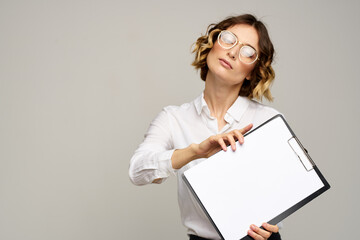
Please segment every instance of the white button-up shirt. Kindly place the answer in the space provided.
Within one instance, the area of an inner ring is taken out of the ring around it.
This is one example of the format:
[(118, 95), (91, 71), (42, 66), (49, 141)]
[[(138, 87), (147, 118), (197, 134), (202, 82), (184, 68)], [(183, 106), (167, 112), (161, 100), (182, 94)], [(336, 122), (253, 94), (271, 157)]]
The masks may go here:
[(178, 179), (178, 200), (183, 224), (188, 230), (188, 234), (192, 234), (206, 238), (215, 239), (220, 239), (215, 229), (185, 184), (182, 178), (182, 173), (205, 159), (196, 159), (178, 170), (173, 170), (171, 162), (171, 157), (175, 149), (180, 149), (188, 147), (192, 143), (199, 143), (213, 135), (230, 131), (236, 129), (241, 129), (252, 122), (254, 128), (279, 113), (274, 109), (244, 97), (239, 97), (228, 110), (224, 118), (227, 123), (222, 130), (218, 130), (217, 118), (210, 116), (210, 111), (206, 103), (203, 94), (191, 102), (178, 106), (171, 106), (165, 107), (151, 123), (144, 140), (135, 152), (130, 162), (129, 175), (132, 182), (137, 185), (142, 185), (152, 183), (154, 179), (160, 178), (164, 180), (172, 174), (176, 174)]

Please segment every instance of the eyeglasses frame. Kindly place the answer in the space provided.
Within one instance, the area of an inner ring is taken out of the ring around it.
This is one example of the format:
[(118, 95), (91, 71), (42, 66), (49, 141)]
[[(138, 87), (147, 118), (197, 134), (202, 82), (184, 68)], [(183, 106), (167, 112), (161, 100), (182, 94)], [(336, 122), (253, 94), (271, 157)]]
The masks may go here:
[[(228, 50), (234, 47), (239, 43), (241, 45), (242, 45), (239, 52), (239, 59), (242, 63), (250, 65), (251, 64), (252, 64), (258, 60), (259, 60), (257, 51), (256, 50), (256, 49), (249, 45), (243, 43), (239, 41), (236, 35), (230, 31), (226, 30), (222, 30), (218, 35), (217, 40), (219, 45), (224, 49)], [(246, 46), (249, 47), (250, 47), (255, 50), (256, 56), (256, 57), (252, 62), (248, 63), (245, 62), (241, 60), (241, 55), (240, 53), (242, 48)], [(236, 40), (236, 42), (232, 45), (234, 46), (229, 47), (225, 47), (221, 45), (220, 41), (220, 37), (223, 32), (227, 32), (231, 34)]]

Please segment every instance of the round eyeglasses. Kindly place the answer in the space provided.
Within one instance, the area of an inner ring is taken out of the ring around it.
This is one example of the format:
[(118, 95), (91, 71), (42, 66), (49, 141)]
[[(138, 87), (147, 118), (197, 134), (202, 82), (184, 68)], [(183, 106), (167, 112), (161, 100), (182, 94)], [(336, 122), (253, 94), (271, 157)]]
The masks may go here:
[(222, 30), (218, 36), (218, 42), (221, 47), (225, 49), (230, 49), (237, 45), (238, 42), (241, 46), (242, 45), (239, 52), (239, 57), (240, 61), (246, 64), (251, 64), (255, 62), (258, 58), (258, 54), (254, 48), (248, 45), (242, 43), (238, 41), (237, 37), (231, 32), (226, 30)]

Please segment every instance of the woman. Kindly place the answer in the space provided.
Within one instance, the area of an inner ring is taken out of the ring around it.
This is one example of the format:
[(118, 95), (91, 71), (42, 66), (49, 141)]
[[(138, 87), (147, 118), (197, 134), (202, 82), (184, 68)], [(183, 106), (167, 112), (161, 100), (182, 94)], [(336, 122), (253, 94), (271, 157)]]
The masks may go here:
[[(168, 106), (153, 120), (143, 142), (136, 151), (130, 162), (129, 174), (132, 182), (137, 185), (162, 182), (172, 174), (177, 174), (178, 180), (178, 198), (183, 223), (187, 228), (190, 239), (220, 239), (216, 231), (187, 188), (181, 177), (183, 172), (221, 150), (228, 151), (228, 145), (233, 152), (237, 149), (234, 141), (238, 140), (241, 145), (244, 141), (243, 134), (267, 120), (278, 112), (251, 99), (261, 100), (263, 96), (272, 101), (272, 97), (269, 88), (275, 75), (271, 66), (274, 50), (265, 26), (252, 15), (247, 14), (228, 18), (215, 25), (210, 25), (206, 35), (199, 38), (194, 46), (195, 59), (192, 66), (200, 70), (201, 79), (205, 81), (205, 88), (202, 94), (192, 102), (177, 106)], [(278, 226), (264, 223), (262, 229), (254, 225), (249, 226), (248, 235), (257, 240), (272, 239), (280, 239), (278, 232)]]

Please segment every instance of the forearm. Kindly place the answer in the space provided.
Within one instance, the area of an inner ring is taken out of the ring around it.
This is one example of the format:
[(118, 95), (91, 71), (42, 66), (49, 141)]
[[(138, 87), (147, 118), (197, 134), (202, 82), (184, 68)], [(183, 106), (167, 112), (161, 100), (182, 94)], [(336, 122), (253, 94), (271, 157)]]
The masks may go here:
[(171, 156), (172, 167), (175, 169), (179, 169), (181, 168), (190, 162), (201, 157), (202, 156), (199, 156), (197, 149), (198, 148), (198, 144), (192, 144), (187, 147), (182, 149), (178, 149), (174, 151), (172, 157)]
[(207, 158), (211, 156), (221, 150), (227, 151), (227, 144), (231, 145), (233, 151), (236, 151), (235, 142), (237, 139), (242, 145), (244, 141), (243, 135), (251, 129), (253, 125), (251, 123), (242, 129), (236, 129), (230, 132), (211, 136), (198, 144), (194, 143), (183, 149), (175, 150), (171, 158), (172, 167), (175, 169), (179, 169), (193, 160), (200, 158)]
[[(193, 160), (197, 159), (201, 157), (197, 152), (196, 150), (198, 146), (197, 144), (192, 144), (187, 147), (183, 149), (176, 149), (173, 153), (171, 157), (171, 161), (172, 167), (174, 170), (180, 169), (181, 168)], [(153, 180), (152, 183), (160, 183), (162, 182), (162, 178), (157, 178)]]

